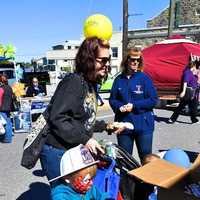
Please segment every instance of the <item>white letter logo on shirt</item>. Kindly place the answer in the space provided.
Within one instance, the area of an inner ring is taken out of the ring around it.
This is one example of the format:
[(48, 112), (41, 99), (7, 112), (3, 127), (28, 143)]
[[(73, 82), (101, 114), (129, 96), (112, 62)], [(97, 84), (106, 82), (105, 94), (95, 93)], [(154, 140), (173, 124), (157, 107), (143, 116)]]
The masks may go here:
[(141, 85), (136, 85), (136, 90), (134, 92), (137, 94), (142, 94), (144, 92), (140, 89), (142, 88)]

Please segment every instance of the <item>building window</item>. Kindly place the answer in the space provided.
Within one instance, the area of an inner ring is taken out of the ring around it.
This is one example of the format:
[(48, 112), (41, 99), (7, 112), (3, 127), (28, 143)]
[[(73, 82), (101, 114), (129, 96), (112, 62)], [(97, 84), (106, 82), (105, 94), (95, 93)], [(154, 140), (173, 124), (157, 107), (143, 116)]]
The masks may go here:
[(118, 49), (119, 48), (115, 47), (110, 48), (112, 49), (112, 57), (117, 58), (118, 56)]
[(75, 49), (78, 49), (79, 47), (80, 46), (75, 46)]
[(71, 46), (67, 46), (68, 49), (71, 49)]
[(200, 16), (200, 8), (196, 8), (196, 10), (195, 14), (198, 16)]
[(55, 60), (53, 60), (49, 59), (48, 62), (48, 64), (55, 64)]
[(52, 47), (54, 51), (55, 50), (63, 50), (64, 48), (64, 46), (62, 45), (57, 45)]

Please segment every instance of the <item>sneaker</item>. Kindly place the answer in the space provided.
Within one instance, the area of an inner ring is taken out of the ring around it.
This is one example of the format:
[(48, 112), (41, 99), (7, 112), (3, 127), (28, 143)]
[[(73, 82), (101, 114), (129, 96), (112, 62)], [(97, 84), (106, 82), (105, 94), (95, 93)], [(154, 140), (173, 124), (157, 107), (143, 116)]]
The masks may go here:
[(102, 103), (98, 103), (98, 106), (103, 106), (104, 104), (104, 102), (100, 102)]
[(173, 120), (170, 118), (169, 117), (168, 122), (172, 124), (173, 123), (175, 123), (175, 120)]
[(192, 121), (192, 124), (196, 123), (200, 123), (200, 121), (197, 119), (196, 119)]

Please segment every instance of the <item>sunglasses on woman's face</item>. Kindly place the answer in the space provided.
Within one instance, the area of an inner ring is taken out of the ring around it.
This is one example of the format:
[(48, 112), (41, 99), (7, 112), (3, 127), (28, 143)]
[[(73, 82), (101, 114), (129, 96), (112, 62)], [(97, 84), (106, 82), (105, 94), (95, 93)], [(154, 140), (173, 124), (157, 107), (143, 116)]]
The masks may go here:
[(140, 58), (133, 58), (129, 57), (128, 60), (130, 62), (136, 62), (134, 61), (140, 62)]
[(102, 65), (103, 66), (105, 66), (108, 62), (109, 64), (111, 60), (111, 56), (107, 57), (98, 57), (97, 56), (96, 61)]

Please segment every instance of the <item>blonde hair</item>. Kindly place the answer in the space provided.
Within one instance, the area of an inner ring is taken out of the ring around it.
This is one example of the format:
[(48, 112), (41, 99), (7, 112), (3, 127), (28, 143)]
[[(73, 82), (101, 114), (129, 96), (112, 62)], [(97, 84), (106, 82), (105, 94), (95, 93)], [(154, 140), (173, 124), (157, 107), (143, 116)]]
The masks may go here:
[(137, 71), (143, 71), (143, 60), (142, 55), (141, 48), (137, 47), (133, 47), (128, 49), (126, 54), (123, 59), (121, 63), (121, 67), (122, 71), (126, 74), (128, 70), (128, 60), (131, 56), (134, 57), (138, 57), (139, 59), (139, 63)]

